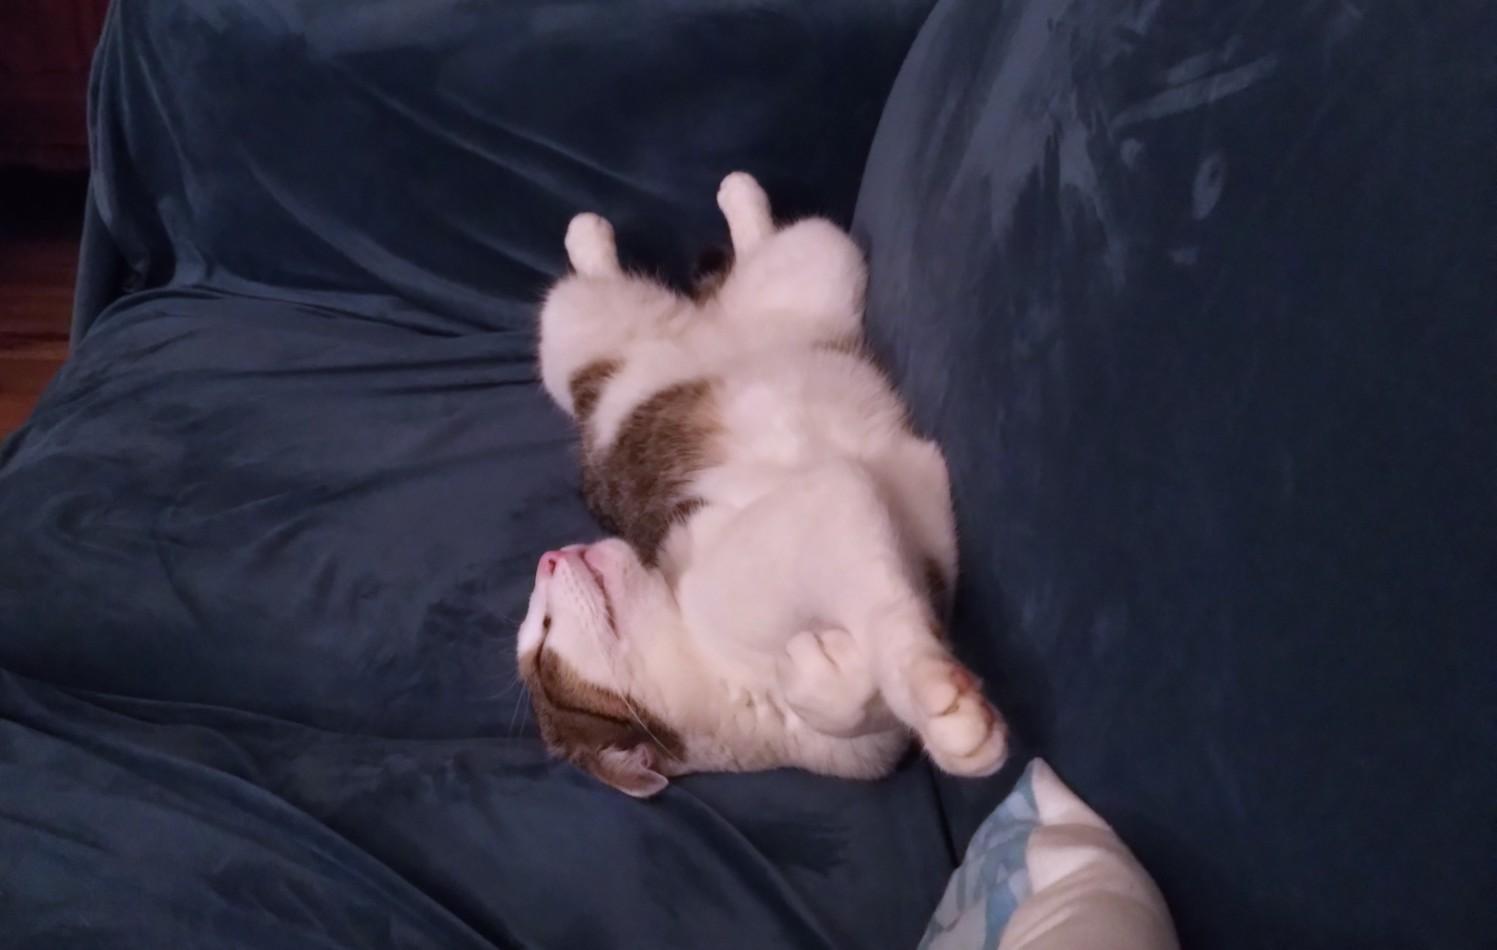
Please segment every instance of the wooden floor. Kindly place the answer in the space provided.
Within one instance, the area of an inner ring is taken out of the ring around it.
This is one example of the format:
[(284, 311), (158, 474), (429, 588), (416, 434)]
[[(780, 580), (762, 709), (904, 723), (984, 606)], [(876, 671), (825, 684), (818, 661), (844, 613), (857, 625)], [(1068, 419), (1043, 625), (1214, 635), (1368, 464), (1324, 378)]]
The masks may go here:
[(18, 427), (29, 415), (36, 399), (66, 357), (82, 210), (83, 178), (76, 176), (52, 176), (0, 171), (0, 439)]

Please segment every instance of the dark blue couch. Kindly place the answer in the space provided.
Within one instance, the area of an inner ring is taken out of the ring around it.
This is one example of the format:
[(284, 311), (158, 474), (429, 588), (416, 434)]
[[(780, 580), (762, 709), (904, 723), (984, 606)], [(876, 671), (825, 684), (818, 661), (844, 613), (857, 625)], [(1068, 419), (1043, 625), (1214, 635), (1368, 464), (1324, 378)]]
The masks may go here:
[(724, 237), (711, 197), (724, 171), (755, 171), (784, 210), (850, 221), (871, 255), (870, 328), (880, 354), (950, 458), (963, 542), (955, 637), (1035, 748), (1116, 826), (1162, 883), (1188, 947), (1478, 947), (1497, 935), (1497, 774), (1497, 307), (1497, 29), (1489, 4), (987, 0), (603, 2), (116, 0), (94, 69), (90, 122), (94, 163), (73, 356), (0, 463), (0, 946), (911, 947), (967, 838), (1007, 785), (941, 780), (916, 760), (884, 783), (841, 783), (797, 773), (692, 777), (641, 805), (546, 759), (515, 687), (511, 638), (539, 552), (597, 532), (579, 502), (569, 430), (538, 388), (531, 357), (534, 300), (561, 267), (565, 219), (585, 207), (614, 218), (628, 262), (685, 281), (701, 248)]

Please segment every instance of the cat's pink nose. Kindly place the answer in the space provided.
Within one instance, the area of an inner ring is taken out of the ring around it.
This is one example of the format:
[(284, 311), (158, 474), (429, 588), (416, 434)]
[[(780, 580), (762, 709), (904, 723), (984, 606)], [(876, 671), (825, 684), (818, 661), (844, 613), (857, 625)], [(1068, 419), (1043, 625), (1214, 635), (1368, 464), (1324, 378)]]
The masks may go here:
[(554, 551), (543, 554), (540, 560), (540, 570), (543, 575), (548, 576), (552, 575), (561, 561), (561, 557), (560, 553)]

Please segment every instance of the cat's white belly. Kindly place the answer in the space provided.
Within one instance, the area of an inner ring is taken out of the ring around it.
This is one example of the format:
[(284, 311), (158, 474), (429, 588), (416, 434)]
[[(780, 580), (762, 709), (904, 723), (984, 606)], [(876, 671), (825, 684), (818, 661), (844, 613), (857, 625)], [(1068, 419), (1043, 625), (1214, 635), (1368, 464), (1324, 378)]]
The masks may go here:
[[(892, 531), (911, 560), (899, 570), (917, 579), (933, 566), (948, 586), (953, 579), (955, 553), (949, 496), (943, 463), (932, 445), (905, 434), (890, 441), (879, 456), (858, 457), (823, 446), (800, 457), (796, 466), (746, 460), (705, 470), (694, 484), (694, 495), (705, 503), (666, 540), (662, 565), (676, 589), (683, 615), (725, 662), (757, 666), (766, 677), (772, 674), (771, 662), (796, 634), (839, 626), (845, 618), (817, 615), (806, 605), (829, 603), (823, 592), (806, 588), (835, 586), (864, 573), (858, 561), (870, 550), (888, 549), (877, 541), (859, 544), (860, 535)], [(779, 502), (829, 470), (850, 467), (865, 473), (879, 488), (876, 505), (864, 505), (851, 514), (836, 505), (784, 524), (782, 533), (765, 527), (781, 517)], [(826, 543), (806, 549), (806, 518), (819, 519), (811, 526), (824, 531)], [(714, 560), (730, 556), (737, 570), (730, 578), (709, 568)], [(876, 601), (876, 592), (860, 592), (854, 601)], [(746, 545), (741, 539), (751, 530), (753, 542)]]

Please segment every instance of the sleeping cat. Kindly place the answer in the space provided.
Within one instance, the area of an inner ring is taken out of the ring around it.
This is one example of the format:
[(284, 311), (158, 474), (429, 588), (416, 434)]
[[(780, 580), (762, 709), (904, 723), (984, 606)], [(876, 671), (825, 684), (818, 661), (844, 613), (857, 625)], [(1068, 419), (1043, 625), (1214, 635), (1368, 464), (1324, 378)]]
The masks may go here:
[(544, 738), (553, 751), (630, 795), (650, 796), (676, 774), (795, 766), (831, 775), (871, 779), (888, 773), (915, 734), (937, 766), (955, 775), (984, 776), (1001, 766), (1006, 746), (1003, 722), (942, 640), (941, 621), (955, 572), (955, 539), (946, 468), (937, 446), (912, 434), (902, 404), (863, 350), (861, 318), (865, 273), (861, 252), (843, 230), (814, 218), (776, 228), (765, 193), (747, 173), (726, 177), (717, 196), (732, 242), (733, 265), (692, 298), (620, 269), (610, 224), (592, 213), (573, 218), (564, 241), (574, 272), (552, 287), (540, 316), (540, 365), (544, 386), (581, 429), (585, 499), (615, 539), (548, 552), (541, 560), (516, 650)]

